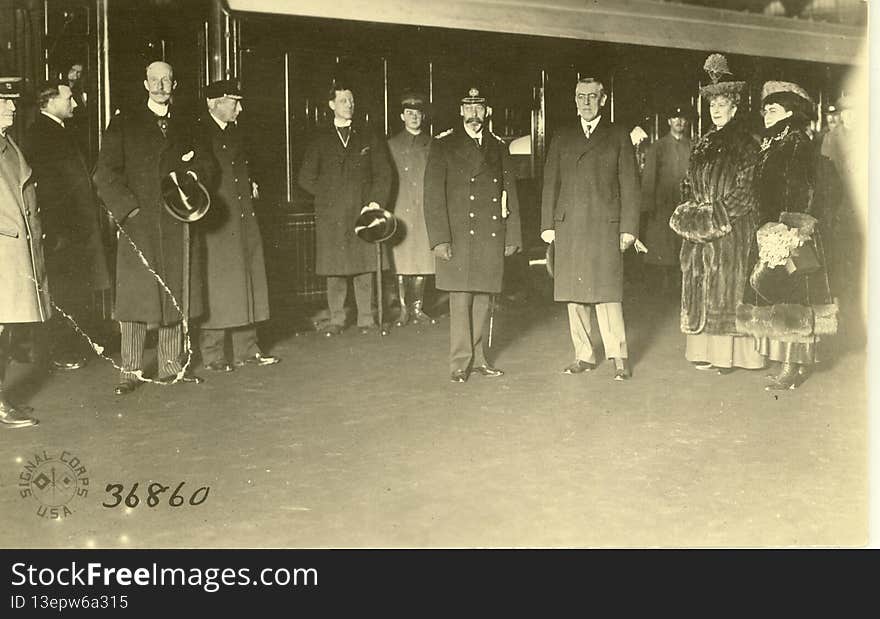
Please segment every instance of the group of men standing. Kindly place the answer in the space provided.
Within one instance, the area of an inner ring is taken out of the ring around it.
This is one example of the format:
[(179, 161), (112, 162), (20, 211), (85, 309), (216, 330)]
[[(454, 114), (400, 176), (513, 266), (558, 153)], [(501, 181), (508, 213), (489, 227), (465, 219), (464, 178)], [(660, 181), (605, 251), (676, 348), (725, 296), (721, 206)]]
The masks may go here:
[[(46, 322), (67, 314), (83, 333), (89, 330), (91, 292), (109, 286), (109, 276), (102, 242), (98, 196), (112, 217), (117, 235), (114, 318), (119, 321), (121, 337), (121, 376), (113, 391), (120, 396), (131, 392), (144, 381), (144, 346), (148, 329), (158, 329), (158, 366), (156, 382), (168, 384), (203, 382), (189, 369), (192, 351), (187, 337), (189, 320), (198, 321), (203, 368), (226, 373), (243, 364), (266, 366), (281, 360), (262, 352), (257, 342), (255, 324), (269, 318), (268, 295), (262, 245), (253, 202), (258, 195), (235, 121), (242, 110), (240, 87), (229, 79), (207, 85), (204, 114), (194, 122), (174, 110), (173, 93), (177, 85), (170, 64), (155, 61), (147, 67), (144, 85), (149, 97), (140, 108), (115, 115), (107, 129), (93, 176), (64, 121), (70, 119), (76, 105), (70, 86), (62, 82), (43, 85), (37, 94), (40, 114), (27, 133), (24, 149), (19, 149), (8, 132), (14, 121), (21, 90), (21, 78), (0, 78), (0, 254), (3, 258), (0, 316), (0, 342), (8, 343), (7, 325)], [(77, 370), (84, 363), (86, 342), (70, 324), (60, 324), (60, 328), (36, 328), (34, 339), (38, 357), (54, 354), (52, 368)], [(8, 353), (0, 349), (0, 425), (11, 428), (37, 425), (29, 407), (12, 405), (3, 391)], [(176, 216), (166, 206), (168, 186), (187, 205), (195, 197), (186, 192), (199, 185), (211, 206), (199, 220)]]

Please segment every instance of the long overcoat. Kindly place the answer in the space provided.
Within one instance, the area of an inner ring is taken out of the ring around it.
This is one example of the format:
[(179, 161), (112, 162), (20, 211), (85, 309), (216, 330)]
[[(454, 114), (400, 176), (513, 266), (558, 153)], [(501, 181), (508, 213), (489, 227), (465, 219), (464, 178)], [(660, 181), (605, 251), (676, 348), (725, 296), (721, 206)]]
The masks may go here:
[(710, 242), (696, 242), (683, 239), (680, 257), (682, 276), (682, 288), (680, 326), (684, 334), (739, 335), (736, 325), (736, 309), (743, 297), (749, 274), (749, 255), (757, 225), (757, 192), (753, 181), (759, 146), (748, 131), (736, 118), (719, 129), (713, 129), (701, 138), (691, 154), (688, 173), (683, 185), (683, 198), (701, 204), (710, 204), (727, 212), (733, 230)]
[(35, 185), (31, 169), (21, 151), (9, 135), (5, 137), (0, 136), (0, 324), (34, 322), (41, 322), (50, 318), (49, 290), (42, 248), (42, 230), (36, 198)]
[[(118, 237), (114, 319), (168, 325), (181, 321), (183, 304), (184, 226), (190, 225), (173, 218), (162, 205), (160, 179), (171, 170), (194, 169), (202, 180), (209, 178), (214, 168), (192, 136), (192, 124), (172, 112), (165, 136), (152, 112), (145, 104), (140, 110), (116, 115), (106, 130), (93, 177), (99, 196), (125, 232)], [(198, 234), (191, 234), (190, 253), (190, 319), (203, 313), (202, 252)], [(168, 295), (158, 278), (167, 286), (173, 296)], [(191, 150), (193, 155), (188, 162), (183, 162)]]
[(626, 232), (638, 237), (639, 209), (639, 182), (634, 149), (628, 131), (601, 119), (588, 140), (585, 136), (579, 122), (558, 131), (551, 142), (545, 166), (542, 199), (542, 230), (555, 229), (554, 297), (556, 301), (590, 303), (622, 301), (623, 275), (623, 260), (619, 245), (620, 234)]
[(679, 266), (680, 238), (669, 226), (669, 219), (681, 200), (681, 183), (687, 172), (691, 148), (691, 143), (688, 137), (677, 139), (670, 133), (653, 144), (648, 150), (641, 185), (643, 224), (644, 228), (643, 237), (648, 249), (644, 257), (645, 264)]
[(207, 311), (201, 327), (212, 329), (227, 328), (252, 324), (269, 319), (269, 302), (262, 239), (252, 200), (252, 182), (242, 138), (236, 125), (229, 123), (224, 131), (209, 115), (200, 120), (198, 130), (205, 144), (209, 145), (217, 167), (217, 172), (209, 186), (212, 198), (211, 208), (198, 227), (204, 236), (205, 262), (205, 290), (207, 297)]
[[(38, 114), (28, 131), (23, 147), (38, 183), (36, 190), (45, 235), (44, 248), (50, 283), (60, 306), (65, 303), (65, 296), (61, 291), (76, 288), (87, 291), (98, 291), (110, 288), (110, 278), (104, 246), (101, 235), (101, 210), (98, 206), (89, 168), (71, 129), (61, 125), (43, 114)], [(75, 292), (76, 297), (82, 297), (82, 292)]]
[[(376, 251), (373, 245), (360, 239), (354, 232), (355, 223), (362, 208), (372, 202), (388, 209), (391, 184), (391, 167), (385, 145), (369, 128), (355, 123), (351, 127), (348, 145), (344, 145), (333, 125), (318, 129), (307, 149), (298, 176), (299, 185), (314, 196), (316, 227), (316, 274), (326, 276), (343, 276), (376, 271)], [(383, 264), (387, 259), (387, 251), (383, 244)]]
[(397, 175), (397, 180), (393, 211), (398, 221), (398, 237), (393, 247), (393, 253), (395, 269), (398, 274), (431, 274), (435, 272), (434, 259), (428, 240), (423, 204), (425, 167), (432, 138), (425, 131), (415, 136), (404, 130), (388, 140), (389, 149)]
[[(480, 149), (462, 128), (435, 139), (430, 148), (425, 174), (424, 189), (425, 218), (431, 248), (443, 243), (451, 243), (452, 260), (436, 259), (436, 287), (442, 290), (493, 293), (501, 292), (503, 279), (505, 246), (522, 247), (520, 218), (515, 176), (505, 143), (487, 131), (483, 132), (483, 144)], [(503, 192), (506, 192), (507, 218), (502, 211)]]

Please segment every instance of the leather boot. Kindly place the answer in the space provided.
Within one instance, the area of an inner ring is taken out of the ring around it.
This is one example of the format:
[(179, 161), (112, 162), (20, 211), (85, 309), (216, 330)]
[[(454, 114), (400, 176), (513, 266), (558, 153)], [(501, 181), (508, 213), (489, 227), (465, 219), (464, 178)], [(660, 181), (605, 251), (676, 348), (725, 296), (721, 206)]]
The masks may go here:
[(421, 275), (413, 277), (413, 302), (412, 306), (413, 322), (417, 324), (421, 323), (433, 325), (438, 323), (435, 319), (427, 315), (423, 310), (425, 277)]
[(398, 275), (397, 278), (400, 312), (397, 321), (394, 323), (396, 327), (402, 327), (409, 323), (410, 317), (409, 311), (406, 304), (406, 285), (408, 277), (404, 275)]
[(793, 363), (783, 363), (779, 374), (771, 379), (765, 388), (767, 390), (783, 390), (796, 389), (799, 384), (799, 364)]

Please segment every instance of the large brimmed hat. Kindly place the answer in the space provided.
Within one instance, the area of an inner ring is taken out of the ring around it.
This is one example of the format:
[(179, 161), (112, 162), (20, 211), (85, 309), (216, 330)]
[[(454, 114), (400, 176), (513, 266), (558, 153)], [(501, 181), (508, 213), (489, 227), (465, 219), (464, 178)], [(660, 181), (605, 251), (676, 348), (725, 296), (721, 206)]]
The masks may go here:
[(369, 209), (360, 214), (355, 223), (354, 231), (357, 236), (366, 242), (377, 243), (385, 241), (393, 236), (397, 228), (397, 221), (394, 215), (390, 212), (384, 209)]
[(790, 92), (802, 98), (812, 104), (812, 100), (808, 93), (799, 85), (793, 82), (783, 81), (766, 81), (763, 86), (761, 95), (762, 101), (772, 94), (783, 92)]
[(726, 57), (718, 53), (714, 53), (707, 57), (703, 68), (708, 74), (712, 83), (700, 88), (700, 95), (705, 98), (709, 99), (719, 95), (728, 96), (741, 95), (745, 90), (747, 85), (745, 81), (735, 81), (731, 80), (732, 76)]

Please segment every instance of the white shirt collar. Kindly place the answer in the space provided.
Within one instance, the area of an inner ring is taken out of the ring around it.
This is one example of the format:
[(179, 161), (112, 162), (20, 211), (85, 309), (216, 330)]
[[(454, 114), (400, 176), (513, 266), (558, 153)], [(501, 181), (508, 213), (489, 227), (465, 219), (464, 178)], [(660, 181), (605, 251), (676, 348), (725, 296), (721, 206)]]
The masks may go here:
[(423, 130), (419, 129), (418, 131), (414, 132), (409, 129), (410, 128), (405, 127), (405, 130), (412, 136), (417, 136), (421, 134)]
[(352, 120), (342, 120), (335, 117), (334, 118), (334, 126), (337, 127), (348, 127), (352, 124)]
[(470, 138), (480, 140), (480, 143), (482, 143), (482, 128), (480, 133), (474, 133), (467, 124), (464, 124), (464, 129)]
[(228, 124), (227, 122), (222, 121), (216, 117), (213, 113), (209, 111), (209, 113), (211, 117), (220, 128), (221, 130), (225, 130)]
[(591, 135), (595, 131), (596, 127), (601, 119), (601, 115), (594, 117), (594, 119), (590, 121), (585, 121), (582, 116), (580, 119), (582, 127), (589, 127), (590, 133)]
[(169, 104), (162, 105), (148, 98), (147, 102), (147, 106), (155, 115), (163, 117), (169, 115)]
[(56, 116), (44, 110), (41, 110), (40, 113), (49, 118), (60, 125), (60, 126), (65, 127), (63, 120), (62, 120)]

